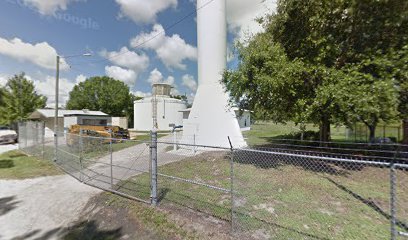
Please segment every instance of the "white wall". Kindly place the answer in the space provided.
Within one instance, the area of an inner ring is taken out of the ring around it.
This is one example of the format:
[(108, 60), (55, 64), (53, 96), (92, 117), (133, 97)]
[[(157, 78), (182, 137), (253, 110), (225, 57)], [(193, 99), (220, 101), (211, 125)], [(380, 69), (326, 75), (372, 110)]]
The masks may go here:
[(112, 126), (118, 126), (125, 129), (128, 129), (128, 121), (126, 117), (112, 117)]
[[(157, 114), (158, 130), (164, 131), (168, 131), (173, 129), (168, 125), (172, 124), (181, 125), (183, 124), (183, 113), (179, 111), (187, 108), (186, 103), (180, 100), (166, 97), (157, 96)], [(152, 111), (152, 98), (145, 98), (134, 103), (134, 129), (140, 131), (149, 131), (153, 128)]]
[(67, 130), (69, 129), (71, 125), (75, 125), (78, 124), (78, 120), (76, 116), (68, 116), (64, 117), (64, 129)]

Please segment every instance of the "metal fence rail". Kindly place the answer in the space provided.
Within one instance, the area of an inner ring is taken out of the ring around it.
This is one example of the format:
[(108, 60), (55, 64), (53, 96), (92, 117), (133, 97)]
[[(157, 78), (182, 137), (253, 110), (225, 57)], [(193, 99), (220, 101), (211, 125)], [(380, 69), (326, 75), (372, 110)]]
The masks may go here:
[(19, 131), (20, 149), (26, 153), (54, 161), (64, 171), (82, 182), (120, 195), (156, 206), (186, 208), (215, 217), (231, 225), (231, 235), (237, 239), (408, 239), (408, 165), (405, 146), (394, 145), (385, 149), (373, 146), (364, 148), (361, 143), (354, 145), (347, 143), (343, 150), (340, 143), (333, 150), (333, 145), (301, 147), (287, 143), (270, 148), (254, 149), (239, 149), (197, 145), (181, 141), (180, 133), (157, 139), (157, 134), (152, 132), (150, 141), (142, 141), (95, 137), (80, 134), (58, 133), (58, 144), (56, 149), (53, 140), (44, 137), (44, 125), (40, 123), (21, 123)]

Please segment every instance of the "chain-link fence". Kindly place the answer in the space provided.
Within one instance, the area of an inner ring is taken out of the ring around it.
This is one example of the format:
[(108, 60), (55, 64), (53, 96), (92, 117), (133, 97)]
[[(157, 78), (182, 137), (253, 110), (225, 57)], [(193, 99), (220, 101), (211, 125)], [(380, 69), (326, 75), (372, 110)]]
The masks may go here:
[[(362, 156), (337, 156), (317, 152), (291, 153), (291, 151), (257, 150), (234, 150), (234, 221), (234, 232), (239, 237), (289, 239), (384, 239), (391, 238), (392, 228), (394, 230), (392, 239), (405, 234), (408, 230), (404, 222), (407, 218), (408, 203), (406, 199), (408, 192), (406, 186), (402, 183), (408, 180), (406, 173), (408, 169), (408, 165), (394, 163), (394, 159), (384, 160), (369, 160)], [(401, 183), (397, 182), (397, 174), (400, 179)]]
[(19, 130), (18, 132), (18, 136), (19, 148), (28, 154), (33, 156), (42, 157), (43, 159), (44, 151), (44, 144), (46, 141), (44, 136), (45, 136), (44, 132), (45, 128), (43, 122), (19, 122), (18, 125)]
[(294, 145), (289, 142), (262, 149), (240, 149), (205, 146), (183, 142), (180, 133), (168, 135), (157, 139), (157, 134), (152, 134), (149, 141), (128, 140), (90, 136), (83, 132), (79, 134), (59, 133), (56, 143), (41, 137), (43, 125), (20, 124), (20, 149), (29, 154), (40, 156), (53, 161), (65, 171), (82, 182), (130, 198), (165, 208), (178, 209), (187, 209), (211, 216), (231, 225), (231, 235), (237, 239), (403, 239), (408, 231), (408, 155), (408, 146), (400, 145), (390, 145), (386, 148), (375, 145), (338, 145), (324, 144)]

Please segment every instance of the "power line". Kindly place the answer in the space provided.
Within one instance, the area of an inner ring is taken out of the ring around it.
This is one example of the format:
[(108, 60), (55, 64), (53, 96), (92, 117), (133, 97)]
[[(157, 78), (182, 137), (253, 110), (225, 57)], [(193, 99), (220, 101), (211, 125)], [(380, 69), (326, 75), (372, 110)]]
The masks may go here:
[[(153, 40), (159, 36), (166, 33), (166, 32), (190, 17), (194, 15), (199, 11), (210, 4), (216, 0), (211, 0), (201, 6), (196, 8), (196, 10), (192, 11), (191, 12), (172, 24), (165, 28), (161, 31), (150, 38), (133, 47), (134, 48), (138, 48)], [(87, 63), (96, 63), (108, 61), (115, 58), (127, 53), (132, 52), (129, 49), (125, 51), (114, 55), (110, 57), (99, 60), (94, 61), (90, 61)], [(74, 64), (70, 66), (82, 65), (80, 64)]]
[(90, 77), (96, 74), (90, 74), (92, 73), (76, 68), (77, 67), (73, 68), (74, 67), (70, 66), (70, 70), (72, 70), (80, 74), (85, 74), (89, 76), (87, 77)]

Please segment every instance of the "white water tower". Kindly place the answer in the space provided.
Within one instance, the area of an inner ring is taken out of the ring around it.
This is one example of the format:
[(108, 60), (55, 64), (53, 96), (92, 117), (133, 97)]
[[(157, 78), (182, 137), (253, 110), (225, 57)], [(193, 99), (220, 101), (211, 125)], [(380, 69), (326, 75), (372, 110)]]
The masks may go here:
[(172, 130), (171, 124), (182, 125), (183, 121), (183, 114), (181, 111), (185, 110), (187, 106), (185, 101), (170, 97), (172, 86), (168, 84), (164, 83), (157, 83), (152, 85), (152, 92), (153, 96), (138, 100), (134, 102), (134, 130), (139, 131), (148, 131), (152, 130), (153, 126), (153, 122), (157, 121), (157, 129), (160, 131), (168, 131)]
[(227, 57), (227, 33), (226, 10), (226, 0), (197, 0), (198, 57), (198, 88), (190, 114), (189, 119), (185, 122), (182, 142), (190, 144), (193, 138), (196, 144), (229, 147), (228, 136), (230, 138), (234, 147), (242, 147), (247, 145), (243, 138), (234, 110), (228, 106), (229, 98), (225, 92), (220, 82), (222, 78), (223, 71), (226, 69)]

